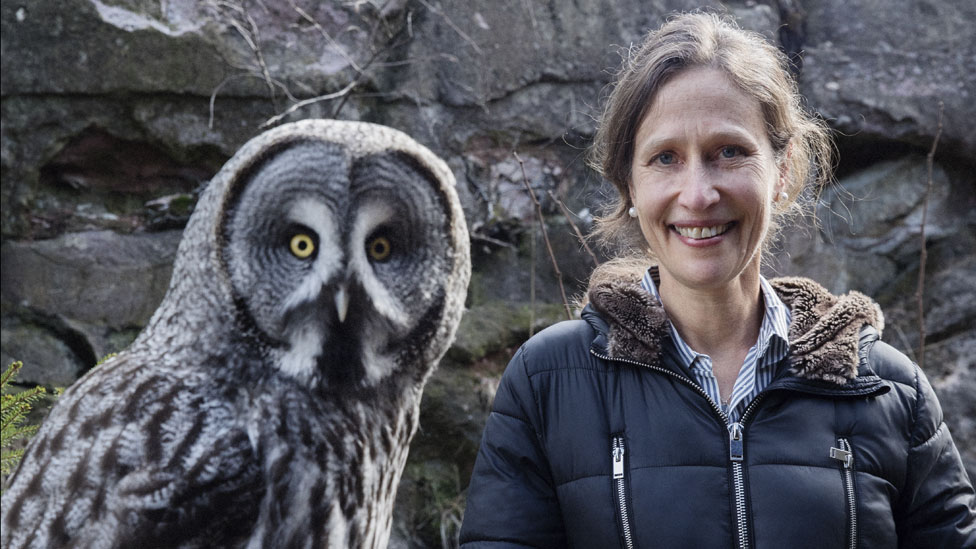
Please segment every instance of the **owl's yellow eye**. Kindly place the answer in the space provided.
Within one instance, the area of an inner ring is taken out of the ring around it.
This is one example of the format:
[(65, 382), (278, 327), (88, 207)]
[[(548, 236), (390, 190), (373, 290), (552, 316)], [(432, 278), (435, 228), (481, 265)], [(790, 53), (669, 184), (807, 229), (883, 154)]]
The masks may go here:
[(313, 240), (308, 234), (300, 233), (293, 236), (290, 241), (290, 251), (297, 257), (301, 259), (305, 259), (311, 256), (316, 248)]
[(385, 237), (380, 236), (375, 238), (368, 244), (367, 249), (369, 256), (375, 261), (383, 261), (387, 259), (392, 251), (392, 247), (390, 241)]

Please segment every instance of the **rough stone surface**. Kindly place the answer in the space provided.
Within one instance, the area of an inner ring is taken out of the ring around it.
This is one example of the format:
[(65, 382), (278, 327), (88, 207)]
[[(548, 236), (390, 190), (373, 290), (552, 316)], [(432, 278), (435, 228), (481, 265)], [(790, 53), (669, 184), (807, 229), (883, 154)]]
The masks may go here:
[[(686, 0), (581, 0), (569, 2), (406, 0), (341, 2), (229, 0), (215, 3), (192, 0), (37, 0), (0, 4), (0, 182), (2, 245), (2, 360), (24, 360), (23, 381), (63, 386), (104, 355), (128, 345), (164, 293), (179, 234), (203, 184), (243, 142), (278, 121), (317, 117), (369, 120), (404, 130), (445, 158), (455, 175), (472, 237), (474, 273), (458, 341), (428, 385), (418, 437), (401, 488), (392, 547), (451, 546), (487, 404), (513, 348), (533, 330), (564, 316), (557, 278), (523, 183), (526, 179), (540, 201), (567, 296), (579, 295), (593, 264), (569, 225), (586, 232), (614, 190), (586, 167), (586, 153), (612, 74), (628, 47), (673, 11), (702, 5)], [(809, 275), (837, 293), (857, 288), (878, 300), (886, 312), (885, 340), (920, 360), (917, 300), (921, 220), (926, 207), (925, 363), (971, 474), (976, 475), (976, 417), (970, 397), (976, 389), (976, 294), (971, 278), (976, 269), (976, 101), (976, 45), (971, 32), (976, 6), (971, 0), (921, 1), (899, 0), (740, 0), (705, 4), (732, 12), (744, 26), (778, 42), (794, 61), (802, 93), (837, 133), (839, 182), (821, 196), (820, 225), (790, 224), (767, 273)], [(929, 192), (926, 156), (938, 131), (939, 100), (944, 103), (943, 125)]]
[(49, 329), (28, 322), (24, 322), (15, 317), (5, 317), (0, 338), (0, 362), (5, 369), (10, 363), (20, 360), (24, 365), (16, 377), (18, 383), (30, 385), (40, 384), (58, 387), (68, 387), (92, 364), (90, 355), (83, 357), (71, 347), (62, 334), (54, 333)]
[(802, 91), (827, 120), (846, 133), (882, 140), (903, 140), (927, 147), (937, 129), (940, 100), (945, 104), (943, 147), (970, 157), (976, 152), (976, 134), (972, 122), (976, 117), (973, 95), (976, 91), (976, 74), (971, 69), (976, 61), (976, 42), (973, 38), (971, 23), (976, 17), (976, 5), (969, 0), (923, 1), (901, 0), (864, 0), (853, 2), (838, 0), (814, 0), (801, 3), (806, 7)]
[(938, 240), (948, 235), (953, 228), (947, 224), (960, 222), (959, 218), (941, 215), (952, 196), (949, 179), (940, 165), (934, 166), (931, 192), (927, 192), (927, 172), (924, 157), (908, 156), (897, 160), (880, 162), (842, 179), (837, 187), (829, 189), (817, 217), (823, 221), (825, 238), (848, 249), (896, 257), (917, 253), (923, 203), (928, 193), (927, 239)]
[(457, 365), (468, 364), (481, 360), (500, 349), (517, 346), (526, 339), (528, 335), (561, 320), (566, 320), (565, 309), (562, 305), (552, 303), (534, 304), (524, 302), (494, 301), (488, 303), (470, 306), (462, 320), (454, 343), (444, 359)]
[(108, 230), (83, 233), (72, 233), (56, 239), (32, 243), (4, 242), (2, 250), (4, 300), (25, 308), (51, 315), (59, 315), (83, 322), (119, 329), (145, 325), (168, 287), (172, 263), (181, 234), (178, 230), (151, 234), (119, 235)]

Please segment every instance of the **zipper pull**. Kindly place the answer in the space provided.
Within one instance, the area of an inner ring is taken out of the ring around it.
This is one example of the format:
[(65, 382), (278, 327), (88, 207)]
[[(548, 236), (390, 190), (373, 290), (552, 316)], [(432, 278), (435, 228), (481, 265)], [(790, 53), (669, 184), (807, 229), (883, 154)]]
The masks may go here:
[(622, 479), (624, 476), (624, 463), (623, 459), (624, 455), (624, 446), (621, 438), (614, 438), (613, 443), (612, 457), (613, 461), (613, 479)]
[(849, 469), (852, 464), (853, 456), (852, 452), (841, 448), (831, 447), (829, 452), (830, 458), (843, 462), (845, 469)]
[(733, 461), (739, 462), (743, 460), (743, 444), (741, 423), (736, 422), (729, 425), (730, 435), (730, 460)]

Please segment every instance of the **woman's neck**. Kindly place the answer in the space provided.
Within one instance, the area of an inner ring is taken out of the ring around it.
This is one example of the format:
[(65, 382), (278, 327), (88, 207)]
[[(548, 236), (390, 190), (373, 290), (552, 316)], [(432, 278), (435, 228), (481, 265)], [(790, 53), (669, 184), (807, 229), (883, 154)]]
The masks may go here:
[(759, 278), (759, 269), (757, 264), (726, 285), (715, 288), (691, 288), (677, 282), (662, 270), (659, 290), (665, 310), (680, 335), (696, 352), (709, 355), (715, 361), (726, 362), (734, 357), (739, 365), (747, 352), (757, 340), (763, 316), (762, 300)]

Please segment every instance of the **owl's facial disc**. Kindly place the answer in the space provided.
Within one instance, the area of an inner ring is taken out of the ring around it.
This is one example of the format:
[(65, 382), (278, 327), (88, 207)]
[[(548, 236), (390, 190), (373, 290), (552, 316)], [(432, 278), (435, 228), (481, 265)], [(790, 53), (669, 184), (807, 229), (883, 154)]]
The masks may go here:
[(426, 169), (402, 153), (390, 152), (351, 158), (342, 146), (313, 140), (293, 143), (272, 155), (249, 175), (227, 218), (224, 254), (242, 317), (261, 337), (279, 371), (303, 383), (363, 387), (375, 384), (395, 372), (417, 375), (416, 363), (439, 332), (445, 300), (445, 283), (454, 264), (452, 231), (437, 184)]

